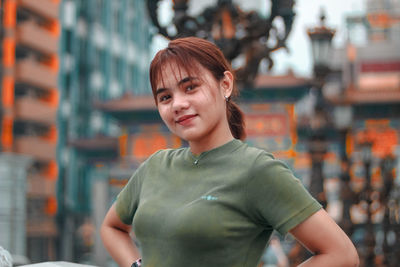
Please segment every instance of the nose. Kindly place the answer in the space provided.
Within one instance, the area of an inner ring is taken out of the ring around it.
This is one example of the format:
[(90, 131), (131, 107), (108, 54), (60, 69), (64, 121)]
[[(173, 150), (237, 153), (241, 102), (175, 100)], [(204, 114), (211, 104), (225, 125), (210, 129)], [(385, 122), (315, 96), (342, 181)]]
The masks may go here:
[(179, 113), (180, 111), (188, 108), (189, 106), (189, 102), (186, 95), (184, 94), (182, 94), (178, 93), (180, 94), (175, 94), (173, 98), (172, 106), (173, 110), (175, 113)]

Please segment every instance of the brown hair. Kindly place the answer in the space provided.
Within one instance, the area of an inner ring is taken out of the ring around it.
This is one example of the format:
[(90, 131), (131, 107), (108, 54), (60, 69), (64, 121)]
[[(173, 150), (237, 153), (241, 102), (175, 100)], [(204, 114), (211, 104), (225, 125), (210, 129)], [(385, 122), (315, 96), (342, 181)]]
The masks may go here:
[[(188, 74), (196, 72), (196, 64), (193, 64), (193, 59), (203, 67), (211, 72), (215, 79), (218, 81), (224, 77), (224, 72), (227, 71), (234, 73), (230, 65), (219, 48), (212, 43), (203, 39), (195, 37), (187, 37), (185, 38), (181, 38), (170, 41), (168, 47), (159, 51), (155, 56), (150, 65), (150, 81), (154, 98), (157, 104), (155, 93), (157, 84), (160, 79), (162, 80), (162, 68), (167, 64), (175, 63), (185, 70)], [(238, 105), (232, 101), (232, 97), (238, 96), (238, 90), (234, 81), (233, 86), (232, 94), (227, 104), (227, 108), (226, 112), (231, 133), (235, 138), (243, 140), (246, 136), (245, 131), (243, 114)]]

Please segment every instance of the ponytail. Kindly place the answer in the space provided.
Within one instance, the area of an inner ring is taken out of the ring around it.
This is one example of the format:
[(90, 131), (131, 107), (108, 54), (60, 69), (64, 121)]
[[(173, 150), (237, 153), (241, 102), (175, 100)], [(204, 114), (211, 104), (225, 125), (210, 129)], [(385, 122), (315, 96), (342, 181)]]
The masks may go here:
[(228, 121), (230, 129), (230, 130), (234, 138), (238, 139), (243, 140), (246, 138), (245, 128), (244, 117), (243, 113), (237, 104), (235, 103), (231, 100), (230, 100), (226, 103), (227, 105), (227, 110), (226, 108)]

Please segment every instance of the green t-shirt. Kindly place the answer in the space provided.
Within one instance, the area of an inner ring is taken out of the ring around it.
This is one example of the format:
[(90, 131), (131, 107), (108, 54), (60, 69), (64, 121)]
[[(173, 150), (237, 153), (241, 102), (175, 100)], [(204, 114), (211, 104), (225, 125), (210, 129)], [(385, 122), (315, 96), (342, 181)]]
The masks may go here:
[(284, 163), (274, 159), (272, 155), (262, 150), (249, 146), (241, 141), (235, 139), (219, 147), (203, 153), (196, 157), (186, 148), (158, 151), (139, 167), (117, 198), (116, 207), (117, 213), (125, 224), (133, 224), (133, 230), (140, 244), (144, 267), (192, 267), (201, 266), (230, 267), (239, 266), (252, 267), (256, 266), (274, 229), (284, 234), (321, 208), (320, 204), (306, 191), (301, 183), (292, 173)]

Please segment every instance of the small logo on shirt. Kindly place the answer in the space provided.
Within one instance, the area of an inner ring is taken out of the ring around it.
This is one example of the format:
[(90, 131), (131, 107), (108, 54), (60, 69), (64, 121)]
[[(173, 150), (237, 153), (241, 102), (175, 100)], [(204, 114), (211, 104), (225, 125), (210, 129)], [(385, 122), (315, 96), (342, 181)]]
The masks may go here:
[(201, 199), (208, 200), (209, 201), (216, 200), (219, 198), (211, 195), (203, 195), (205, 196), (201, 196)]

